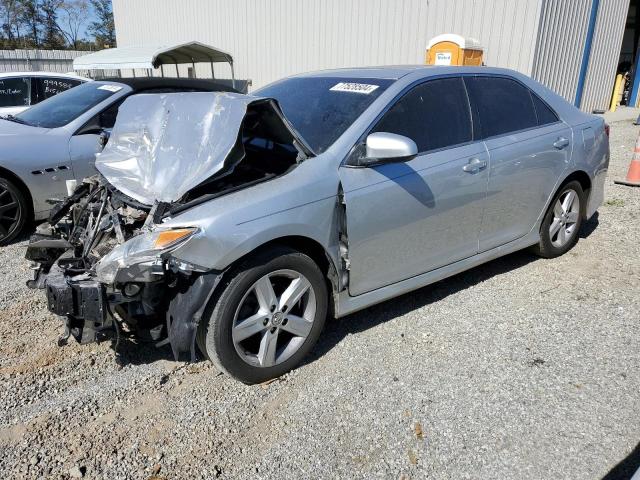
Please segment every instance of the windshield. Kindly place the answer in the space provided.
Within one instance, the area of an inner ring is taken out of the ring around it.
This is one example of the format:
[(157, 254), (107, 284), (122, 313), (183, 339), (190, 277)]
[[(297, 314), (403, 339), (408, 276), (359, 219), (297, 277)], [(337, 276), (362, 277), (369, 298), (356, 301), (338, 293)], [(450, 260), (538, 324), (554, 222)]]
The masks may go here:
[(85, 112), (97, 105), (124, 87), (121, 85), (98, 82), (88, 82), (49, 98), (15, 116), (22, 123), (43, 128), (57, 128), (66, 125)]
[(304, 77), (287, 79), (277, 82), (255, 92), (255, 95), (276, 99), (286, 117), (315, 153), (321, 153), (330, 147), (351, 124), (358, 118), (375, 99), (379, 97), (394, 80), (365, 78), (321, 77)]

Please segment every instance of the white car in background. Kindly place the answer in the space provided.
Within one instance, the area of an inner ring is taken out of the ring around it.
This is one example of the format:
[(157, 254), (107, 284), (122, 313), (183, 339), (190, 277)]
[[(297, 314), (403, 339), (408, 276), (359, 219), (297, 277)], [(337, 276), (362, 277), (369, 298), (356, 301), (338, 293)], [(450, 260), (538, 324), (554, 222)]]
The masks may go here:
[(15, 115), (40, 102), (57, 94), (90, 80), (89, 79), (71, 74), (44, 72), (16, 72), (12, 73), (0, 73), (0, 116)]

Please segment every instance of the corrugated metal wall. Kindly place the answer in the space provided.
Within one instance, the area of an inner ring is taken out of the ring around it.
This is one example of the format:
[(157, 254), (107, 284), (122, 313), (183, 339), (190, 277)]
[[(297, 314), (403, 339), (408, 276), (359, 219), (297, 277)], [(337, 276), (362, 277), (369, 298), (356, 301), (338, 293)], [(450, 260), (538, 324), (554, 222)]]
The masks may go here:
[(615, 79), (629, 5), (629, 0), (601, 0), (593, 41), (592, 49), (586, 78), (581, 109), (589, 112), (595, 109), (607, 109), (609, 106)]
[[(423, 63), (426, 43), (433, 36), (447, 32), (476, 37), (486, 48), (485, 60), (488, 65), (512, 68), (529, 74), (532, 66), (541, 0), (270, 0), (236, 0), (232, 2), (219, 0), (113, 0), (118, 45), (165, 44), (189, 40), (198, 40), (228, 51), (235, 56), (237, 78), (252, 78), (254, 88), (291, 74), (319, 69), (350, 66)], [(198, 68), (198, 75), (208, 75), (208, 67)], [(186, 67), (180, 73), (186, 76)]]
[[(533, 62), (532, 77), (544, 84), (570, 101), (574, 102), (593, 0), (543, 0), (537, 46)], [(629, 4), (629, 0), (600, 0), (598, 14), (581, 107), (585, 111), (607, 108), (613, 86)]]
[[(486, 65), (512, 68), (531, 75), (569, 100), (574, 101), (587, 31), (592, 0), (270, 0), (236, 0), (232, 2), (220, 0), (113, 0), (118, 45), (165, 44), (196, 39), (228, 51), (236, 58), (236, 78), (251, 79), (255, 88), (287, 75), (318, 69), (352, 66), (423, 63), (426, 42), (439, 33), (456, 33), (477, 38), (485, 47)], [(629, 0), (601, 0), (581, 108), (588, 111), (607, 107), (617, 65)], [(198, 76), (210, 76), (208, 65), (197, 68)], [(221, 67), (215, 72), (217, 77), (230, 77), (228, 69)], [(183, 67), (181, 75), (187, 76), (187, 67)]]
[(89, 53), (85, 51), (57, 50), (0, 50), (0, 72), (33, 71), (43, 71), (63, 73), (73, 72), (73, 59), (79, 56)]
[(564, 97), (570, 102), (574, 102), (576, 92), (591, 8), (592, 0), (544, 0), (540, 20), (540, 26), (538, 32), (538, 42), (535, 54), (531, 76)]

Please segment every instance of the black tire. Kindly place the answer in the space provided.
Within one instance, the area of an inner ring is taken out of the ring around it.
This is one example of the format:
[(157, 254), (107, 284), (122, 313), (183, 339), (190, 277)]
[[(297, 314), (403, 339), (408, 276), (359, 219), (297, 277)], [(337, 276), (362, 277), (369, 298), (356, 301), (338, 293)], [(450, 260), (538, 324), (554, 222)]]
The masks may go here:
[(0, 246), (5, 246), (21, 234), (31, 214), (29, 203), (23, 192), (12, 182), (4, 178), (0, 178)]
[[(316, 343), (323, 329), (327, 315), (328, 301), (327, 286), (322, 272), (312, 259), (305, 254), (284, 246), (274, 246), (250, 257), (235, 269), (229, 272), (224, 281), (219, 294), (211, 299), (205, 311), (197, 336), (197, 342), (200, 349), (218, 369), (247, 384), (260, 383), (282, 375), (299, 365), (302, 360)], [(288, 269), (303, 275), (309, 282), (315, 296), (315, 313), (310, 331), (296, 351), (288, 358), (280, 363), (267, 367), (253, 365), (244, 360), (234, 346), (232, 332), (235, 315), (242, 301), (257, 281), (268, 274)]]
[[(553, 199), (546, 213), (541, 225), (540, 236), (540, 242), (532, 248), (536, 254), (544, 258), (554, 258), (562, 255), (574, 247), (578, 240), (581, 226), (585, 215), (586, 207), (586, 200), (584, 192), (581, 185), (578, 181), (571, 181), (561, 187)], [(554, 209), (559, 199), (564, 197), (571, 190), (575, 192), (579, 201), (578, 216), (571, 234), (564, 244), (560, 245), (554, 245), (554, 239), (556, 236), (551, 237), (550, 228), (555, 217)]]

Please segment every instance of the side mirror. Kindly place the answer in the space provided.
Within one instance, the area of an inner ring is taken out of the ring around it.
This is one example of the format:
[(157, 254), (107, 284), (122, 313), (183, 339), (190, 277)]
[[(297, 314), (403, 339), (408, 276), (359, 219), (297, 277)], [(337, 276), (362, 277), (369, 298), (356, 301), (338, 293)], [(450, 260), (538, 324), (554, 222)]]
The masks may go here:
[(418, 149), (416, 143), (408, 137), (396, 134), (384, 132), (376, 132), (367, 136), (366, 143), (366, 157), (360, 160), (360, 164), (365, 166), (383, 163), (407, 161), (415, 157), (418, 153)]
[(110, 132), (107, 130), (102, 130), (99, 135), (98, 140), (98, 144), (101, 150), (102, 149), (106, 146), (110, 137)]

